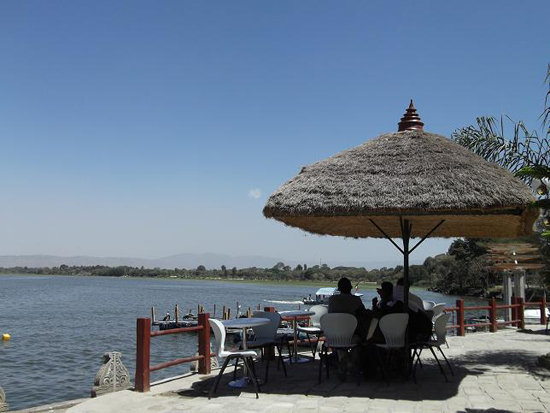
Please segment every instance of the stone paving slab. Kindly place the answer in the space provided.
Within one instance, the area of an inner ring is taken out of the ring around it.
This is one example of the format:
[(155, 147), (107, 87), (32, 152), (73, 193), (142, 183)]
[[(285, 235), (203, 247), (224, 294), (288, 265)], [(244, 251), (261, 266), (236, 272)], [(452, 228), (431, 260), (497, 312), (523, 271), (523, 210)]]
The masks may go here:
[[(327, 379), (323, 370), (322, 383), (318, 384), (319, 361), (287, 366), (288, 378), (276, 369), (276, 363), (271, 363), (268, 383), (262, 386), (260, 396), (257, 400), (251, 386), (242, 391), (228, 387), (227, 383), (232, 379), (232, 370), (222, 378), (216, 396), (209, 401), (207, 395), (211, 384), (218, 371), (209, 376), (190, 374), (174, 380), (153, 386), (150, 393), (142, 394), (127, 390), (88, 400), (66, 411), (72, 413), (164, 412), (263, 412), (267, 413), (314, 412), (468, 412), (488, 411), (497, 412), (533, 411), (550, 412), (550, 372), (536, 366), (537, 357), (550, 352), (550, 336), (545, 336), (543, 326), (530, 326), (531, 330), (520, 332), (513, 328), (495, 333), (476, 333), (461, 337), (448, 337), (449, 348), (442, 347), (456, 372), (453, 378), (448, 370), (449, 382), (445, 382), (431, 354), (423, 354), (423, 368), (417, 370), (417, 384), (397, 377), (391, 379), (389, 386), (381, 381), (362, 381), (359, 385), (350, 377), (345, 383), (336, 378), (336, 371)], [(265, 364), (258, 363), (258, 374), (263, 377)]]

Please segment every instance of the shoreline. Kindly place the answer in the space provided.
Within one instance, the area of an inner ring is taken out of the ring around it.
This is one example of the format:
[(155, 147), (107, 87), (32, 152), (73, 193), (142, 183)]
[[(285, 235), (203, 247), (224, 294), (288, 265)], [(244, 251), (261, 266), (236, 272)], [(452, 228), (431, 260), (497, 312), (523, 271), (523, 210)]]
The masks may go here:
[[(84, 278), (89, 277), (121, 279), (142, 279), (155, 280), (178, 281), (195, 281), (218, 282), (224, 282), (236, 284), (240, 283), (255, 284), (278, 285), (289, 285), (319, 287), (336, 287), (337, 281), (320, 281), (298, 280), (287, 280), (281, 281), (277, 280), (261, 279), (250, 280), (242, 278), (205, 278), (191, 277), (187, 278), (175, 277), (149, 277), (145, 276), (141, 277), (125, 276), (116, 277), (112, 276), (84, 275), (74, 274), (75, 275), (59, 274), (46, 274), (24, 273), (0, 273), (0, 276), (43, 277), (79, 277)], [(359, 285), (359, 290), (371, 290), (375, 291), (380, 284), (373, 282), (361, 282)], [(411, 286), (411, 290), (422, 291), (430, 291), (423, 287)]]

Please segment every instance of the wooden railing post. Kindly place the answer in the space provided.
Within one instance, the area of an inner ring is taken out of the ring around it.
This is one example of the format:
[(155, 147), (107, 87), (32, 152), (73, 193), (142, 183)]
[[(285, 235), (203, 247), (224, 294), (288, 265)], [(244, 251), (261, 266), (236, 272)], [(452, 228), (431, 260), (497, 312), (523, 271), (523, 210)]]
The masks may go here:
[(542, 325), (546, 325), (547, 320), (546, 309), (546, 295), (544, 292), (541, 301), (541, 308), (540, 306), (541, 315), (540, 324)]
[(525, 305), (524, 298), (522, 297), (518, 297), (517, 299), (517, 303), (521, 306), (518, 307), (519, 327), (520, 329), (524, 329), (525, 328), (525, 324), (524, 313)]
[[(511, 310), (511, 320), (517, 320), (517, 315), (516, 308), (514, 307), (512, 307)], [(517, 297), (513, 296), (511, 298), (511, 305), (514, 306), (516, 303), (516, 298)], [(511, 324), (514, 325), (516, 324)]]
[(490, 328), (490, 332), (497, 332), (497, 316), (496, 299), (492, 297), (492, 300), (488, 302), (491, 307), (489, 311), (490, 311), (490, 324), (491, 322)]
[(198, 341), (199, 355), (204, 356), (199, 362), (198, 374), (209, 374), (211, 370), (211, 366), (210, 339), (210, 332), (209, 313), (198, 313), (198, 325), (203, 327), (198, 333)]
[(151, 320), (148, 318), (137, 318), (137, 341), (136, 362), (135, 383), (135, 387), (138, 392), (148, 392), (150, 388), (150, 342)]
[(465, 317), (464, 300), (460, 299), (456, 301), (457, 313), (457, 325), (458, 325), (456, 334), (458, 335), (456, 336), (464, 336), (465, 334)]

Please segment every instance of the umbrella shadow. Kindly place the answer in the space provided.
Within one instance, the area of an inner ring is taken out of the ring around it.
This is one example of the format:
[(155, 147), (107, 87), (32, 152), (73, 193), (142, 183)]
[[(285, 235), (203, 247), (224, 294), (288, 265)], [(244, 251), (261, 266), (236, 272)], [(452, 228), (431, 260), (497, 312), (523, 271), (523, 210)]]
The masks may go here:
[(550, 379), (550, 370), (538, 365), (539, 353), (526, 350), (503, 350), (499, 351), (470, 351), (454, 358), (456, 365), (470, 374), (483, 374), (487, 372), (494, 372), (502, 369), (503, 373), (517, 372), (528, 373), (544, 380)]
[[(288, 377), (284, 376), (283, 372), (272, 365), (269, 374), (269, 381), (261, 386), (260, 398), (264, 395), (301, 395), (325, 397), (349, 397), (377, 399), (418, 401), (423, 400), (445, 400), (457, 395), (460, 383), (465, 376), (473, 373), (461, 368), (455, 368), (455, 376), (452, 376), (446, 366), (445, 367), (449, 382), (446, 382), (435, 361), (424, 358), (423, 363), (423, 368), (418, 368), (416, 373), (417, 383), (411, 378), (406, 380), (396, 373), (389, 376), (389, 384), (385, 383), (381, 376), (371, 380), (361, 380), (357, 383), (357, 377), (347, 376), (345, 381), (341, 381), (337, 376), (336, 368), (330, 368), (330, 376), (326, 378), (326, 370), (323, 369), (321, 382), (318, 381), (319, 361), (295, 365), (287, 365)], [(232, 388), (228, 384), (233, 378), (233, 369), (223, 375), (214, 397), (237, 396), (244, 394), (251, 397), (255, 397), (253, 386), (250, 385), (243, 389)], [(190, 388), (177, 391), (177, 395), (186, 398), (207, 397), (217, 374), (194, 382)], [(258, 362), (256, 366), (261, 382), (265, 374), (265, 363)], [(240, 371), (238, 377), (242, 376)]]
[[(525, 334), (535, 335), (546, 336), (548, 335), (545, 329), (536, 329), (534, 330), (526, 328), (527, 329), (518, 330), (518, 333)], [(550, 340), (550, 334), (548, 337), (549, 337)]]
[[(435, 361), (431, 356), (422, 356), (423, 367), (416, 370), (417, 384), (412, 379), (406, 380), (396, 374), (389, 378), (388, 386), (379, 374), (374, 380), (360, 380), (359, 385), (355, 377), (348, 376), (344, 382), (337, 378), (337, 368), (331, 368), (329, 378), (323, 368), (321, 383), (318, 381), (319, 361), (301, 364), (287, 365), (288, 377), (285, 377), (282, 369), (277, 369), (276, 362), (271, 363), (268, 382), (261, 385), (260, 399), (264, 395), (307, 395), (323, 397), (346, 397), (413, 401), (428, 400), (441, 401), (457, 396), (462, 380), (467, 377), (494, 373), (501, 370), (503, 374), (527, 373), (543, 380), (550, 380), (550, 371), (537, 365), (538, 353), (522, 350), (509, 350), (505, 351), (469, 351), (450, 359), (455, 375), (451, 375), (446, 365), (442, 365), (450, 381), (446, 382)], [(212, 376), (204, 376), (192, 383), (191, 387), (177, 391), (173, 395), (185, 398), (206, 398), (218, 373), (216, 370)], [(253, 385), (242, 389), (231, 388), (228, 384), (233, 378), (233, 369), (229, 368), (222, 377), (214, 397), (236, 397), (240, 395), (255, 398)], [(264, 379), (266, 362), (257, 362), (256, 367), (260, 380)], [(505, 412), (497, 409), (484, 410), (467, 409), (463, 412)], [(243, 372), (238, 371), (238, 378)]]
[(514, 413), (514, 411), (512, 410), (492, 409), (473, 409), (467, 408), (463, 410), (457, 410), (457, 413)]

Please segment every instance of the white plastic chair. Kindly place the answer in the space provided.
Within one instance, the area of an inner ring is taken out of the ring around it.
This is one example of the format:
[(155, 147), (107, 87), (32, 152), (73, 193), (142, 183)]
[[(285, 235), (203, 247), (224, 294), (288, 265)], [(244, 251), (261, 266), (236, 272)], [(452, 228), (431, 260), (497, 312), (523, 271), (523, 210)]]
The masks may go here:
[(386, 361), (389, 362), (396, 349), (404, 349), (406, 342), (406, 335), (409, 315), (405, 313), (396, 313), (394, 314), (389, 314), (384, 316), (380, 319), (378, 324), (385, 340), (385, 344), (374, 344), (377, 351), (378, 360), (381, 367), (384, 378), (384, 380), (388, 383), (385, 364), (378, 350), (381, 348), (386, 350), (388, 356)]
[(214, 319), (210, 319), (209, 321), (215, 337), (215, 352), (218, 358), (225, 359), (224, 363), (209, 392), (209, 400), (217, 389), (219, 382), (228, 364), (231, 359), (243, 359), (243, 362), (252, 376), (252, 380), (256, 394), (256, 398), (258, 398), (259, 386), (254, 367), (254, 360), (257, 356), (256, 352), (251, 350), (241, 351), (225, 351), (225, 345), (226, 333), (224, 325), (218, 320)]
[[(261, 318), (266, 318), (270, 320), (270, 323), (262, 326), (253, 327), (254, 335), (254, 340), (248, 341), (247, 346), (249, 349), (258, 348), (262, 349), (262, 356), (264, 348), (277, 348), (279, 355), (279, 360), (282, 361), (282, 349), (283, 339), (277, 339), (277, 331), (281, 323), (281, 316), (278, 312), (254, 311), (252, 317)], [(266, 369), (264, 383), (267, 383), (269, 370), (270, 354), (267, 355)], [(282, 363), (285, 377), (287, 377), (286, 365)]]
[(367, 333), (366, 341), (370, 340), (373, 336), (375, 332), (379, 322), (379, 319), (375, 318), (374, 317), (371, 321), (369, 328), (368, 335)]
[(437, 303), (432, 309), (433, 314), (432, 319), (434, 323), (436, 319), (443, 314), (446, 304), (447, 303)]
[[(328, 307), (323, 305), (314, 305), (309, 310), (314, 312), (315, 314), (310, 317), (311, 322), (312, 326), (304, 327), (298, 326), (298, 331), (305, 333), (308, 339), (312, 353), (314, 359), (316, 353), (317, 345), (322, 334), (323, 333), (320, 322), (321, 317), (328, 313)], [(316, 346), (313, 346), (311, 339), (311, 335), (316, 336), (317, 340)]]
[(353, 342), (353, 337), (357, 324), (357, 320), (355, 316), (345, 313), (329, 313), (322, 316), (320, 319), (321, 328), (326, 338), (320, 353), (319, 384), (321, 381), (323, 362), (326, 364), (326, 374), (329, 379), (329, 363), (327, 359), (328, 357), (328, 348), (346, 350), (346, 351), (358, 345), (357, 343)]
[(417, 360), (414, 366), (414, 371), (416, 370), (416, 366), (420, 363), (420, 356), (424, 348), (429, 348), (437, 363), (439, 368), (445, 379), (448, 383), (448, 379), (442, 366), (433, 348), (437, 348), (442, 355), (453, 376), (454, 376), (454, 372), (441, 347), (444, 344), (446, 344), (446, 335), (447, 331), (446, 327), (451, 316), (451, 314), (443, 314), (436, 319), (434, 329), (435, 329), (436, 339), (427, 341), (419, 344), (418, 347), (418, 354), (416, 348), (413, 354), (413, 362), (416, 353)]

